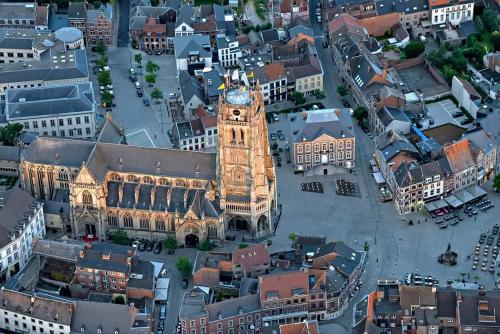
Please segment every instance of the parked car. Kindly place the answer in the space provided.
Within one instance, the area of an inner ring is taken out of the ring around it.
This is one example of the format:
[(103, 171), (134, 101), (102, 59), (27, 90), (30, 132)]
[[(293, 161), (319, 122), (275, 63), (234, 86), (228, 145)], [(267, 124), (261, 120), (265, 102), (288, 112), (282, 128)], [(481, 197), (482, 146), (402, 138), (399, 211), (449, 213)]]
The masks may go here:
[(138, 90), (139, 89), (141, 88), (141, 84), (137, 81), (135, 82), (135, 86)]
[(132, 82), (136, 82), (137, 80), (137, 79), (136, 75), (131, 75), (133, 74), (129, 75), (129, 77)]
[(317, 23), (321, 23), (322, 21), (322, 19), (321, 15), (318, 15), (317, 18)]
[(343, 100), (342, 103), (345, 108), (351, 108), (351, 106), (349, 102), (345, 100)]
[(153, 250), (154, 246), (154, 242), (150, 241), (146, 241), (146, 251), (151, 252)]
[(276, 134), (277, 133), (271, 133), (270, 136), (271, 140), (275, 141), (277, 139)]
[(143, 93), (141, 89), (137, 89), (137, 93), (138, 97), (143, 97)]
[(272, 114), (272, 115), (274, 122), (279, 122), (279, 115), (275, 113)]
[(278, 135), (279, 140), (285, 140), (285, 135), (284, 137), (283, 132), (282, 130), (278, 130), (277, 133), (277, 137)]
[(147, 98), (143, 98), (143, 102), (146, 107), (150, 106), (150, 102)]
[(188, 285), (188, 280), (184, 278), (184, 280), (183, 278), (181, 282), (181, 286), (183, 289), (187, 289)]
[(133, 68), (129, 68), (129, 72), (131, 75), (135, 75), (135, 70)]
[(146, 247), (146, 242), (143, 240), (142, 239), (139, 243), (138, 250), (142, 252), (145, 251)]
[(162, 242), (158, 242), (155, 248), (154, 249), (154, 253), (157, 254), (161, 253), (162, 249), (163, 245), (162, 247)]
[(422, 35), (421, 36), (420, 34), (419, 39), (422, 43), (426, 43), (427, 41), (426, 37)]
[(173, 134), (172, 130), (168, 130), (167, 133), (170, 139), (172, 140), (173, 138)]
[(166, 306), (161, 306), (160, 311), (159, 318), (160, 320), (164, 320), (166, 319), (167, 311)]
[(160, 320), (158, 324), (158, 329), (159, 331), (163, 331), (164, 329), (164, 321), (162, 320)]

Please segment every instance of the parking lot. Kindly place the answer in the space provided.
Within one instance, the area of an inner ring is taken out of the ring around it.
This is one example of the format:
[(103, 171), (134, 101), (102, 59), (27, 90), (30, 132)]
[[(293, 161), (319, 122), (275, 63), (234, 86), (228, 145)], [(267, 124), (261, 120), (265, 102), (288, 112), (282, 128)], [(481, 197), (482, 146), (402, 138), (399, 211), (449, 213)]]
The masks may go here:
[[(107, 53), (116, 105), (111, 112), (112, 117), (124, 128), (128, 143), (134, 145), (153, 147), (168, 148), (172, 146), (166, 132), (173, 126), (164, 103), (158, 104), (153, 103), (150, 94), (153, 88), (159, 88), (162, 92), (164, 97), (173, 92), (178, 92), (178, 85), (176, 75), (175, 60), (172, 55), (148, 55), (142, 52), (143, 60), (143, 67), (149, 59), (160, 66), (156, 76), (156, 83), (150, 88), (144, 79), (145, 68), (138, 69), (133, 56), (140, 51), (131, 51), (127, 48), (110, 48)], [(137, 75), (137, 80), (142, 87), (144, 96), (139, 98), (135, 85), (130, 78), (130, 70), (131, 64)], [(97, 92), (98, 86), (96, 75), (90, 75)], [(151, 101), (149, 106), (144, 106), (143, 97), (146, 97)], [(95, 59), (98, 55), (90, 53), (89, 59)], [(101, 114), (105, 111), (101, 109)]]
[(424, 98), (430, 97), (442, 94), (451, 91), (450, 87), (437, 81), (425, 67), (422, 63), (419, 65), (413, 66), (398, 70), (398, 74), (406, 85), (412, 90), (419, 90), (424, 93)]

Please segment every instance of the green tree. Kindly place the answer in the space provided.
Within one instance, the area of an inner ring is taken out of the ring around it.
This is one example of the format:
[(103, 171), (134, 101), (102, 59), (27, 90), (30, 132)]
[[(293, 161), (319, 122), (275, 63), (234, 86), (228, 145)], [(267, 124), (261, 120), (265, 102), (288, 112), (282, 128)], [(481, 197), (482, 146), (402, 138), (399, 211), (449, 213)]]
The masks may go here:
[(182, 257), (179, 257), (176, 263), (176, 267), (183, 277), (186, 278), (190, 276), (192, 269), (192, 265), (188, 257), (184, 256), (180, 256)]
[(460, 72), (466, 69), (467, 63), (467, 61), (464, 56), (462, 52), (455, 52), (449, 61), (451, 65), (456, 72)]
[(452, 80), (454, 76), (455, 76), (459, 73), (450, 65), (446, 65), (442, 67), (442, 72), (445, 79), (448, 83), (451, 83)]
[(500, 51), (500, 31), (496, 31), (491, 34), (491, 38), (490, 40), (494, 48), (494, 51)]
[(149, 73), (154, 73), (159, 69), (159, 65), (156, 64), (151, 61), (148, 61), (146, 64), (146, 71)]
[(337, 93), (341, 96), (342, 96), (342, 97), (347, 95), (348, 93), (348, 91), (347, 86), (342, 84), (343, 85), (338, 85), (336, 91), (337, 89)]
[(174, 237), (170, 236), (165, 239), (164, 244), (165, 248), (167, 248), (167, 250), (173, 250), (177, 249), (177, 241)]
[(150, 97), (153, 99), (161, 100), (163, 98), (163, 94), (161, 90), (157, 88), (154, 88), (150, 94)]
[(366, 108), (362, 107), (363, 106), (358, 106), (354, 111), (353, 116), (356, 120), (361, 121), (366, 118), (367, 118), (368, 114)]
[(248, 247), (248, 244), (244, 243), (240, 243), (239, 245), (239, 249), (243, 249)]
[(14, 124), (9, 124), (1, 128), (0, 129), (0, 140), (4, 145), (9, 146), (14, 146), (16, 143), (19, 136), (23, 129), (23, 125), (18, 123), (12, 123)]
[(477, 31), (483, 32), (485, 28), (482, 20), (480, 16), (476, 16), (474, 19), (476, 26), (476, 28), (479, 30)]
[(131, 45), (133, 49), (138, 49), (138, 43), (136, 39), (134, 37), (131, 41)]
[(124, 305), (125, 304), (125, 300), (124, 296), (120, 295), (119, 295), (115, 297), (114, 302), (116, 304), (120, 304)]
[(156, 74), (152, 72), (148, 72), (145, 77), (146, 82), (151, 86), (156, 82)]
[(318, 89), (315, 89), (313, 93), (317, 99), (321, 99), (325, 98), (325, 94), (323, 93), (324, 92)]
[(200, 251), (210, 251), (213, 247), (212, 243), (207, 239), (206, 239), (201, 242), (200, 243), (198, 247)]
[(496, 174), (493, 181), (493, 186), (495, 191), (500, 191), (500, 174)]
[(134, 57), (135, 61), (137, 64), (141, 64), (142, 62), (142, 54), (136, 54)]
[(411, 41), (403, 50), (406, 56), (406, 58), (414, 58), (422, 54), (425, 49), (425, 45), (422, 42), (418, 41)]
[(296, 238), (297, 240), (297, 236), (296, 234), (292, 232), (292, 233), (289, 234), (289, 239), (293, 242), (295, 242)]
[(446, 60), (443, 55), (443, 50), (433, 50), (427, 54), (427, 58), (431, 63), (434, 66), (438, 68), (440, 68), (444, 66), (446, 62)]
[(98, 40), (97, 44), (95, 48), (96, 52), (97, 52), (102, 55), (104, 55), (106, 53), (107, 47), (103, 41), (102, 40)]
[(112, 105), (113, 99), (113, 95), (112, 95), (107, 91), (103, 91), (101, 94), (101, 100), (103, 107), (108, 107)]
[(496, 12), (490, 9), (486, 9), (488, 10), (485, 10), (482, 16), (482, 19), (484, 26), (488, 31), (493, 32), (497, 30), (498, 30), (499, 24), (499, 20), (497, 15)]
[(99, 73), (98, 77), (98, 81), (100, 86), (106, 86), (111, 84), (111, 77), (110, 72), (106, 71), (103, 71)]
[(96, 67), (101, 68), (108, 66), (108, 57), (105, 55), (103, 55), (100, 57), (95, 61)]
[(126, 231), (122, 229), (119, 229), (113, 234), (111, 239), (113, 243), (121, 245), (127, 245), (129, 244), (129, 240)]
[(306, 102), (306, 98), (305, 98), (303, 93), (299, 92), (293, 92), (290, 98), (291, 100), (295, 102), (296, 105), (301, 105), (305, 103)]

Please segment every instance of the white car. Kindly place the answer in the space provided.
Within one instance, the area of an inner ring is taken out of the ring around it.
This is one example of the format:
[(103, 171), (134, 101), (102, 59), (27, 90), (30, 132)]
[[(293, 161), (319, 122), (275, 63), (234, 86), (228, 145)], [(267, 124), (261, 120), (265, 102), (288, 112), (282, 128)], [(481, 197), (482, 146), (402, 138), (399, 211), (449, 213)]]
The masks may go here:
[(420, 34), (419, 39), (422, 43), (426, 43), (427, 41), (426, 37), (422, 35), (421, 36)]
[(323, 22), (322, 21), (321, 15), (318, 15), (317, 18), (317, 22), (319, 23)]
[(274, 122), (279, 122), (279, 115), (278, 115), (275, 113), (272, 114), (272, 115)]
[(129, 71), (129, 73), (133, 75), (134, 73), (135, 75), (135, 70), (132, 68), (130, 68)]
[(140, 89), (141, 88), (141, 84), (137, 81), (135, 83), (136, 89)]

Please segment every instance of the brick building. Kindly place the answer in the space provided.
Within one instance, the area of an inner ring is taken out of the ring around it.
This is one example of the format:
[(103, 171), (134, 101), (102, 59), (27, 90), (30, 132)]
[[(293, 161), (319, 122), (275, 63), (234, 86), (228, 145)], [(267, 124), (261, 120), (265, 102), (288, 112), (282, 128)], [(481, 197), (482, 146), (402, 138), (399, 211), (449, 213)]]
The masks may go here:
[(251, 277), (257, 278), (258, 276), (268, 274), (271, 266), (271, 261), (267, 247), (265, 244), (255, 244), (246, 248), (233, 251), (232, 258), (232, 269), (234, 278)]
[(91, 46), (97, 45), (99, 41), (103, 41), (105, 45), (109, 46), (113, 45), (113, 8), (109, 3), (99, 9), (87, 10), (86, 17), (86, 26), (85, 31), (86, 45)]

